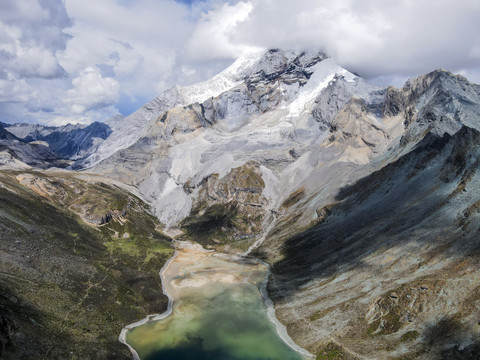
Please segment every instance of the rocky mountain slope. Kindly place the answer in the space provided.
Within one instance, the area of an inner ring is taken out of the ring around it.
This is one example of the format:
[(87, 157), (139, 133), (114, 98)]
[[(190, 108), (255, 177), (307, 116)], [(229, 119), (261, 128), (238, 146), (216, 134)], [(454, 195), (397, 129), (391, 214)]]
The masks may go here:
[[(280, 316), (300, 344), (319, 353), (327, 353), (332, 347), (354, 358), (385, 359), (477, 359), (480, 348), (479, 306), (480, 302), (478, 265), (479, 247), (478, 180), (478, 142), (480, 138), (480, 87), (444, 71), (437, 71), (410, 81), (401, 89), (389, 89), (383, 112), (392, 115), (401, 114), (405, 127), (404, 134), (395, 146), (370, 164), (376, 171), (338, 189), (333, 198), (324, 198), (319, 202), (293, 196), (285, 215), (259, 249), (259, 253), (275, 265), (270, 290), (277, 303)], [(313, 205), (316, 209), (316, 220), (296, 235), (299, 215)], [(331, 184), (323, 183), (327, 189)]]
[(73, 160), (77, 160), (88, 156), (92, 153), (95, 152), (103, 141), (108, 138), (112, 131), (108, 125), (104, 123), (95, 122), (85, 127), (74, 129), (68, 131), (56, 130), (41, 138), (41, 139), (49, 144), (51, 150), (60, 157)]

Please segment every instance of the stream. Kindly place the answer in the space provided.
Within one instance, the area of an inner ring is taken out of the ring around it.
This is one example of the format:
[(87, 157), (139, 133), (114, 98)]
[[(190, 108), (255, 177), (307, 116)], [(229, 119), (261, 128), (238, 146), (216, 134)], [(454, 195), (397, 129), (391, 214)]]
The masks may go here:
[(160, 273), (164, 290), (170, 300), (169, 308), (164, 314), (150, 316), (140, 322), (127, 326), (120, 336), (120, 340), (128, 345), (136, 358), (143, 360), (201, 360), (205, 359), (218, 360), (299, 360), (308, 358), (310, 354), (295, 344), (288, 336), (284, 328), (274, 317), (274, 313), (265, 291), (268, 269), (267, 265), (257, 261), (221, 254), (203, 249), (201, 246), (188, 243), (179, 243), (175, 255), (164, 267)]

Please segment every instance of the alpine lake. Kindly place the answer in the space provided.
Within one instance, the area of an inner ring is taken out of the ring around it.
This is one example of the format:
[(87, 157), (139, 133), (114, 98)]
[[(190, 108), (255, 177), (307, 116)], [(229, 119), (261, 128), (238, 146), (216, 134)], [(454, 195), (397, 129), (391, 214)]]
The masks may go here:
[(297, 346), (286, 335), (282, 336), (290, 346), (280, 337), (275, 324), (269, 317), (265, 297), (265, 283), (268, 270), (267, 266), (257, 261), (231, 257), (205, 250), (199, 246), (190, 244), (177, 248), (176, 254), (162, 270), (161, 274), (164, 290), (171, 299), (171, 305), (167, 313), (150, 317), (139, 323), (131, 325), (124, 330), (126, 343), (133, 349), (136, 356), (143, 360), (272, 360), (299, 360), (307, 358), (300, 354), (301, 348), (292, 349)]

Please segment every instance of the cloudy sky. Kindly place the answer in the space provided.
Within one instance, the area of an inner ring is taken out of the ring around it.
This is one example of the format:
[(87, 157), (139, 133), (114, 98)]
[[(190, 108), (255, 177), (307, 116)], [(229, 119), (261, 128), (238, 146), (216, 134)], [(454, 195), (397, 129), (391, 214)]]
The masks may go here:
[(175, 84), (187, 84), (203, 80), (222, 70), (237, 58), (251, 51), (272, 48), (295, 49), (323, 48), (345, 67), (378, 84), (400, 84), (406, 79), (441, 67), (463, 75), (480, 84), (480, 2), (476, 0), (398, 0), (394, 2), (381, 0), (89, 0), (0, 0), (0, 121), (11, 123), (24, 121), (56, 125), (72, 122), (88, 123), (98, 120), (105, 120), (117, 113), (128, 115), (164, 89)]

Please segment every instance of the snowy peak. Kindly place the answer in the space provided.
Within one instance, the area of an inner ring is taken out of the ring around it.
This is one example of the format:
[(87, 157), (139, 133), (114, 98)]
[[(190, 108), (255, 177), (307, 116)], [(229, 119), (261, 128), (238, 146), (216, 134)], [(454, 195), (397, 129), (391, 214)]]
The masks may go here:
[[(366, 85), (360, 86), (360, 79), (341, 67), (323, 53), (291, 52), (271, 50), (264, 54), (256, 54), (240, 59), (222, 73), (207, 81), (184, 88), (176, 87), (169, 89), (131, 116), (124, 119), (95, 155), (90, 158), (90, 170), (136, 185), (151, 204), (160, 220), (168, 226), (174, 226), (187, 216), (195, 201), (204, 178), (216, 174), (222, 178), (233, 168), (240, 167), (252, 160), (263, 174), (269, 174), (269, 183), (266, 187), (271, 208), (279, 198), (279, 191), (289, 191), (310, 173), (317, 159), (310, 159), (313, 147), (318, 146), (327, 138), (330, 130), (329, 122), (354, 92), (367, 96), (373, 88)], [(314, 111), (323, 103), (317, 101), (329, 86), (345, 93), (328, 113), (324, 113), (321, 118), (315, 118)], [(198, 100), (217, 92), (203, 101), (179, 105), (183, 99)], [(285, 178), (292, 181), (283, 185), (282, 173), (290, 166), (294, 166)], [(144, 116), (138, 121), (134, 121), (137, 116)], [(295, 172), (295, 167), (303, 169)]]
[[(85, 160), (81, 166), (90, 167), (109, 157), (116, 152), (129, 147), (139, 140), (154, 123), (165, 111), (180, 106), (185, 106), (195, 103), (204, 104), (212, 99), (221, 97), (223, 100), (216, 102), (225, 102), (225, 99), (230, 98), (225, 105), (219, 106), (231, 115), (237, 111), (236, 106), (242, 103), (250, 110), (258, 108), (260, 112), (272, 108), (271, 104), (277, 105), (289, 96), (308, 81), (313, 66), (328, 57), (322, 52), (314, 53), (302, 52), (298, 53), (275, 50), (271, 50), (265, 53), (253, 53), (237, 59), (231, 66), (212, 78), (203, 82), (183, 87), (175, 86), (166, 90), (134, 113), (122, 119), (117, 119), (111, 135), (99, 147), (97, 152)], [(240, 91), (239, 98), (230, 102), (232, 96), (226, 93)], [(275, 81), (279, 82), (273, 88), (277, 89), (270, 100), (268, 93), (272, 90), (272, 85)], [(235, 127), (243, 118), (243, 114), (239, 114), (233, 122)], [(250, 94), (238, 89), (245, 85), (249, 90)], [(253, 97), (255, 104), (248, 105), (249, 97)], [(293, 85), (294, 89), (284, 89), (281, 85), (288, 86)], [(264, 87), (269, 84), (268, 89)], [(230, 106), (231, 102), (236, 104)], [(260, 88), (257, 92), (255, 88)]]
[(19, 138), (4, 128), (5, 127), (3, 126), (7, 124), (0, 123), (0, 140), (20, 140)]
[(21, 139), (25, 139), (27, 141), (31, 141), (40, 139), (40, 138), (49, 134), (58, 128), (51, 126), (45, 126), (37, 124), (15, 123), (17, 124), (4, 124), (5, 129), (17, 137)]

